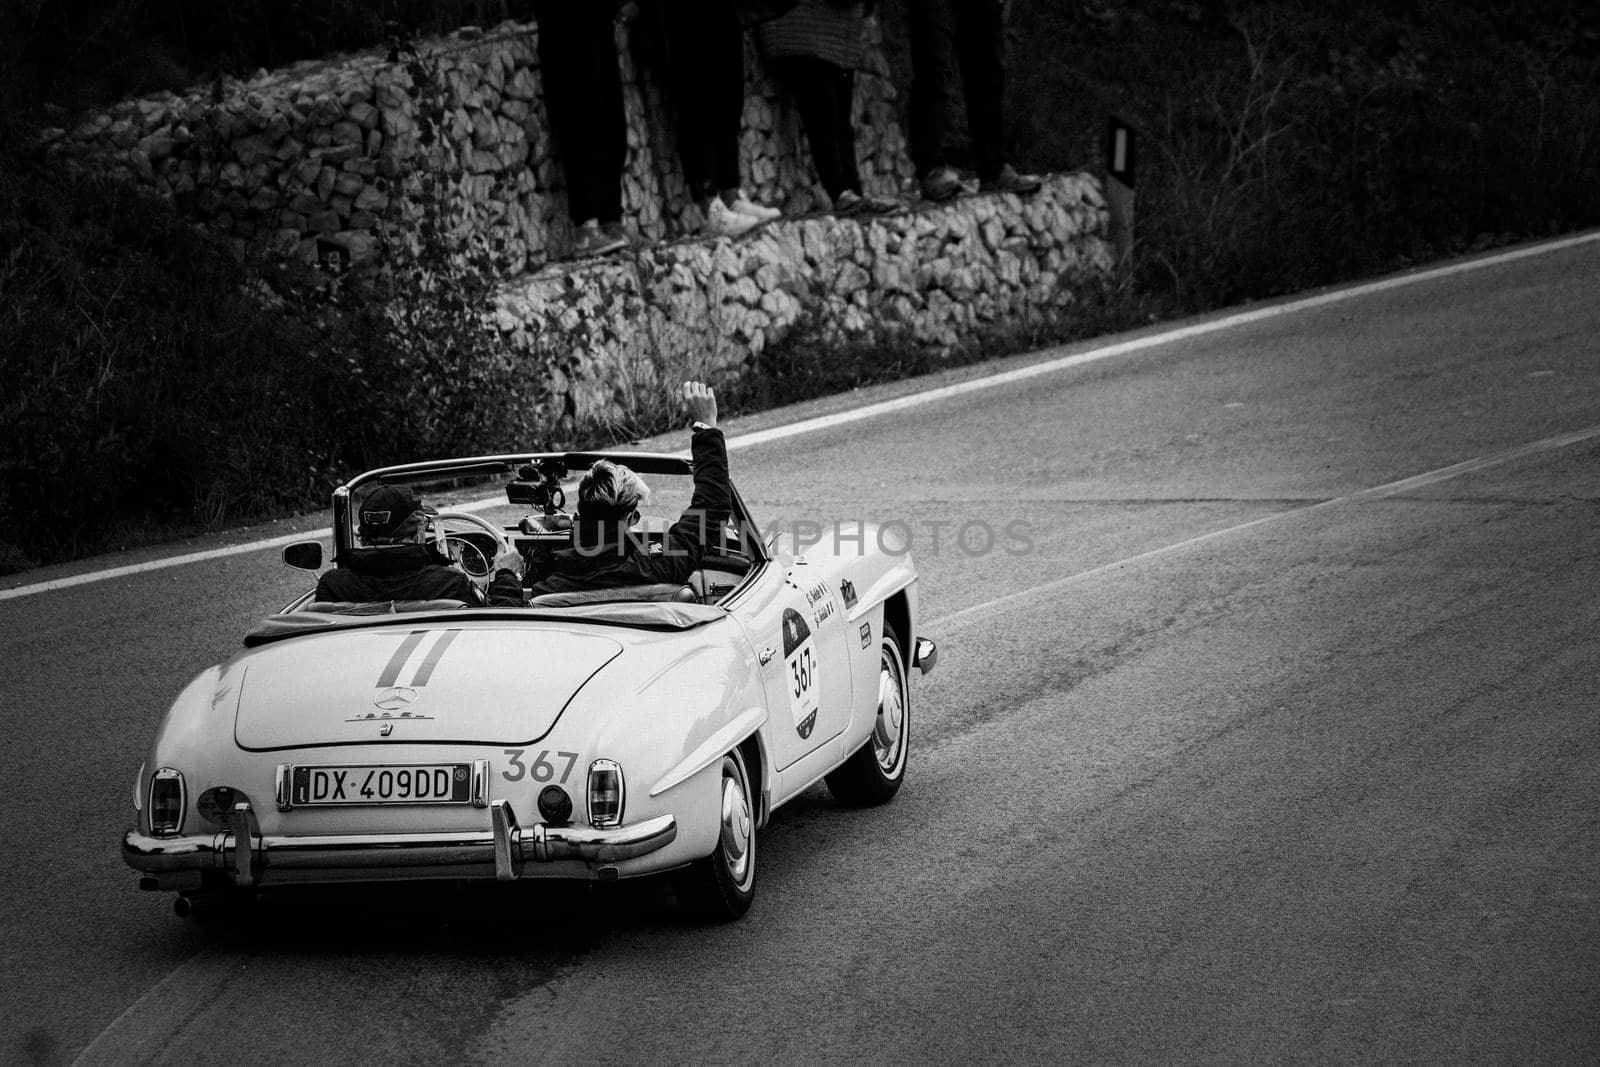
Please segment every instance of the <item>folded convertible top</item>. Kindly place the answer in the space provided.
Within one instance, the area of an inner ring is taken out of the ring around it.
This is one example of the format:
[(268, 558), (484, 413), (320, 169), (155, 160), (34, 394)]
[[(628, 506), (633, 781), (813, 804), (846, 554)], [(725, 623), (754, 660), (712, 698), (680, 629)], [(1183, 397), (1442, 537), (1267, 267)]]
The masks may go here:
[(431, 608), (420, 611), (392, 611), (369, 614), (336, 614), (306, 611), (270, 615), (244, 636), (243, 643), (251, 647), (301, 635), (338, 630), (417, 623), (422, 621), (457, 622), (467, 619), (566, 622), (661, 631), (684, 631), (724, 618), (728, 612), (720, 606), (673, 602), (615, 602), (611, 603), (543, 608)]

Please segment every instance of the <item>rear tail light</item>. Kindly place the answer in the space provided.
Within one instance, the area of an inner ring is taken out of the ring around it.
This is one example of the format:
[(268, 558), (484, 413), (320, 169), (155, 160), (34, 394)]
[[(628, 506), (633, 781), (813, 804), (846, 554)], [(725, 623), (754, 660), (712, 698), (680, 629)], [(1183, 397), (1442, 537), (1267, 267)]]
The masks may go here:
[(609, 759), (598, 759), (591, 764), (588, 774), (588, 808), (591, 825), (597, 828), (615, 827), (621, 824), (625, 799), (625, 788), (622, 770), (619, 764)]
[(159, 768), (151, 778), (148, 813), (151, 833), (155, 835), (172, 835), (181, 832), (186, 806), (186, 794), (184, 780), (181, 772), (170, 768)]

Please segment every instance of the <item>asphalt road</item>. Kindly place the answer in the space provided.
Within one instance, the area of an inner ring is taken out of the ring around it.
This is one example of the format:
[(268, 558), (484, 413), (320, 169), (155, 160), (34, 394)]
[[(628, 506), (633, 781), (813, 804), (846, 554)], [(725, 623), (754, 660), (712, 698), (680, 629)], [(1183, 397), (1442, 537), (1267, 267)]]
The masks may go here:
[(1600, 646), (1600, 244), (1589, 244), (1245, 323), (734, 454), (734, 474), (759, 519), (900, 521), (910, 528), (940, 667), (916, 687), (911, 777), (895, 803), (873, 811), (843, 810), (819, 787), (779, 812), (761, 842), (760, 898), (746, 921), (716, 928), (688, 924), (659, 885), (574, 893), (522, 886), (302, 894), (220, 923), (178, 921), (166, 896), (141, 894), (117, 855), (139, 753), (170, 697), (257, 618), (299, 592), (300, 578), (263, 551), (0, 601), (0, 744), (8, 774), (0, 798), (0, 1061), (40, 1062), (885, 1061), (1595, 1060), (1600, 1054), (1600, 728), (1595, 689)]

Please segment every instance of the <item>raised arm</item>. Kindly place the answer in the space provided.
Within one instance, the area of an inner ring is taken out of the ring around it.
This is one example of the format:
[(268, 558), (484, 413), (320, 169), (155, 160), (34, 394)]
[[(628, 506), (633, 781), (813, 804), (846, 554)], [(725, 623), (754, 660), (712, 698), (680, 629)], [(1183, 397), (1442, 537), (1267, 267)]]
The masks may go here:
[(719, 542), (721, 529), (732, 514), (732, 497), (725, 441), (721, 430), (717, 426), (717, 404), (713, 390), (702, 382), (688, 382), (682, 387), (681, 394), (690, 423), (694, 489), (690, 504), (678, 521), (667, 531), (664, 554), (650, 561), (659, 582), (681, 581), (700, 566), (700, 560), (708, 548)]

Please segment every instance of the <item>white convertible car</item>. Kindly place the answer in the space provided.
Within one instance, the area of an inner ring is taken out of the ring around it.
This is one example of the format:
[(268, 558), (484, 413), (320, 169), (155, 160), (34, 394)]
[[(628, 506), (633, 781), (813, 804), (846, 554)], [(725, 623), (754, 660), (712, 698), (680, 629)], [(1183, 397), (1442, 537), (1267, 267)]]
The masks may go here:
[[(537, 597), (526, 607), (468, 607), (454, 601), (321, 605), (305, 594), (246, 636), (244, 652), (199, 674), (178, 696), (155, 734), (133, 787), (136, 823), (123, 839), (123, 855), (146, 889), (178, 892), (177, 912), (280, 884), (408, 879), (619, 879), (673, 871), (680, 901), (709, 917), (736, 918), (748, 909), (756, 887), (758, 833), (773, 810), (823, 778), (840, 801), (867, 806), (892, 798), (904, 780), (909, 752), (912, 668), (932, 669), (936, 647), (918, 633), (916, 573), (910, 559), (873, 526), (827, 532), (819, 543), (796, 545), (792, 532), (763, 537), (735, 492), (733, 520), (719, 533), (723, 543), (683, 585)], [(334, 492), (334, 549), (350, 547), (363, 494), (382, 484), (407, 483), (434, 496), (487, 479), (503, 482), (508, 503), (478, 500), (434, 519), (439, 535), (468, 574), (483, 580), (496, 552), (509, 543), (530, 554), (568, 543), (562, 486), (600, 457), (626, 463), (650, 481), (655, 501), (638, 534), (655, 540), (689, 497), (691, 462), (678, 456), (638, 453), (565, 453), (481, 457), (392, 467), (362, 474)], [(323, 564), (320, 542), (285, 548), (286, 562), (314, 571)]]

